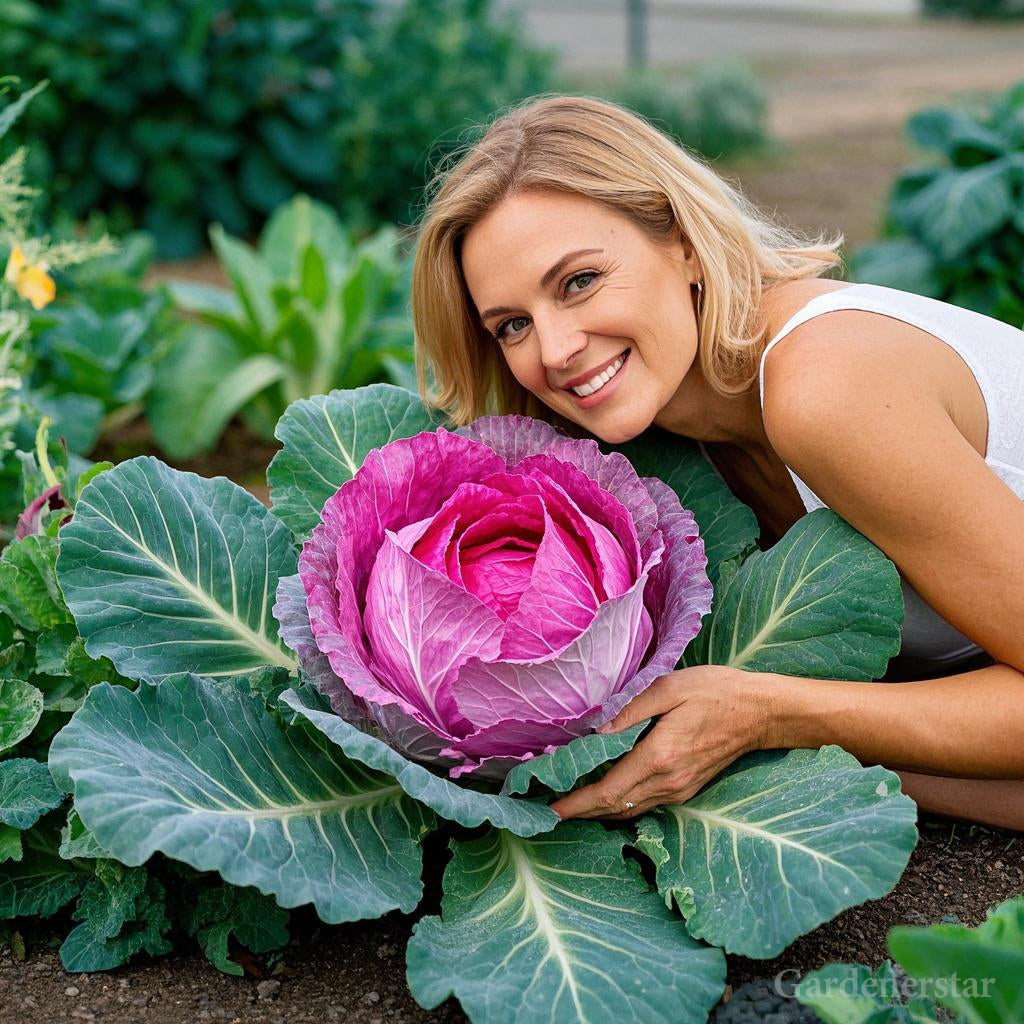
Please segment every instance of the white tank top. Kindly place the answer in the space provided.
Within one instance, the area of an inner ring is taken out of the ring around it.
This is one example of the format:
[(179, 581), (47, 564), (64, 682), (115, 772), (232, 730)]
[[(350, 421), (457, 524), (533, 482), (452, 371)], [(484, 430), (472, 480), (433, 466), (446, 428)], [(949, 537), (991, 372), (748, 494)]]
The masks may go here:
[[(835, 310), (858, 310), (878, 313), (906, 322), (935, 336), (955, 350), (973, 373), (982, 394), (988, 413), (987, 465), (1020, 497), (1024, 500), (1024, 331), (984, 315), (929, 298), (877, 285), (859, 284), (822, 294), (809, 302), (790, 318), (763, 351), (760, 364), (760, 389), (762, 408), (764, 401), (764, 359), (768, 352), (791, 331), (812, 318)], [(981, 649), (937, 614), (900, 575), (906, 611), (900, 653), (948, 667), (981, 653)], [(791, 476), (808, 512), (828, 506), (789, 468)]]

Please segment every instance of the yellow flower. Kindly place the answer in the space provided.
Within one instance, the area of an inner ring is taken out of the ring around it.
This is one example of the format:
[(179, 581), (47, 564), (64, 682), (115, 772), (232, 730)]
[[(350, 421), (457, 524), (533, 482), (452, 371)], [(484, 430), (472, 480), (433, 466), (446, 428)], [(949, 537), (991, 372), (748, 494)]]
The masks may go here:
[(4, 279), (13, 286), (21, 297), (30, 301), (34, 309), (41, 310), (55, 298), (56, 290), (55, 283), (48, 273), (48, 264), (42, 261), (32, 264), (27, 263), (22, 248), (16, 244), (12, 248), (5, 272)]

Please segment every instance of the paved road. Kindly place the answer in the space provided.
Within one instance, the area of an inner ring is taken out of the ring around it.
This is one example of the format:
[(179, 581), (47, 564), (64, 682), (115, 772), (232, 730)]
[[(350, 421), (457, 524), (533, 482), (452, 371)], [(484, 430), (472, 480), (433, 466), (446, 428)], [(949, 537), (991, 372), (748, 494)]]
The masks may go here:
[[(918, 19), (916, 0), (714, 0), (649, 0), (648, 33), (650, 62), (657, 67), (735, 56), (762, 62), (833, 59), (846, 60), (863, 56), (896, 58), (924, 47), (938, 46), (951, 59), (985, 51), (970, 42), (976, 27)], [(573, 73), (616, 72), (626, 67), (626, 0), (501, 0), (498, 6), (517, 8), (524, 14), (527, 28), (535, 40), (558, 51), (564, 67)], [(982, 30), (997, 39), (995, 30)]]

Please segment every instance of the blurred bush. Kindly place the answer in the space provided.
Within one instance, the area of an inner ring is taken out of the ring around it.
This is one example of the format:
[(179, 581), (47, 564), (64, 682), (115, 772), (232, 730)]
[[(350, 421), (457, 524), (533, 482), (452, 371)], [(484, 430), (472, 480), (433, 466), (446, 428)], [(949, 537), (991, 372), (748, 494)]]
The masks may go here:
[(250, 430), (269, 440), (285, 408), (296, 399), (385, 380), (414, 388), (411, 322), (408, 313), (409, 260), (401, 257), (395, 229), (388, 225), (358, 243), (329, 208), (301, 194), (280, 208), (267, 223), (256, 250), (227, 234), (219, 224), (210, 229), (213, 245), (232, 290), (184, 281), (170, 282), (168, 286), (177, 306), (193, 316), (181, 325), (158, 367), (147, 411), (156, 442), (171, 458), (186, 458), (214, 447), (229, 420), (238, 412)]
[(609, 93), (609, 98), (641, 114), (668, 132), (685, 145), (712, 159), (757, 149), (767, 141), (765, 122), (768, 106), (765, 92), (754, 70), (746, 63), (739, 61), (718, 61), (698, 66), (688, 80), (670, 80), (653, 71), (645, 71), (626, 78)]
[(115, 232), (141, 225), (154, 234), (162, 257), (189, 256), (203, 244), (206, 223), (218, 220), (233, 235), (251, 235), (273, 210), (299, 190), (333, 204), (351, 222), (366, 224), (412, 220), (425, 174), (425, 154), (432, 145), (437, 156), (455, 143), (459, 127), (486, 118), (496, 107), (549, 87), (551, 59), (528, 47), (511, 15), (495, 20), (488, 0), (94, 0), (4, 0), (0, 5), (0, 66), (15, 68), (27, 79), (50, 78), (52, 85), (19, 127), (22, 139), (31, 140), (30, 173), (35, 180), (49, 182), (52, 206), (80, 219), (95, 208), (106, 211)]
[(933, 107), (914, 114), (907, 123), (908, 136), (919, 147), (936, 151), (941, 159), (929, 165), (911, 168), (898, 178), (891, 191), (884, 233), (888, 239), (855, 252), (850, 260), (850, 278), (943, 299), (1019, 326), (1024, 325), (1024, 85), (1021, 81), (985, 108), (973, 111), (956, 107)]
[(978, 19), (1000, 19), (1024, 17), (1024, 0), (921, 0), (921, 10), (926, 16)]

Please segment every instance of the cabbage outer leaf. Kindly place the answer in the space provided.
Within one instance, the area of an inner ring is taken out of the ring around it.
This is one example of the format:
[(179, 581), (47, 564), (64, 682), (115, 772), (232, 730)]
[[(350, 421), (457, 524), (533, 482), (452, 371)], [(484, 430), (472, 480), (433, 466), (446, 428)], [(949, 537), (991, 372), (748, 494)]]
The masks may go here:
[(308, 535), (317, 524), (325, 501), (354, 476), (368, 452), (399, 438), (411, 436), (437, 427), (441, 421), (427, 411), (415, 394), (389, 384), (380, 383), (350, 390), (335, 390), (327, 394), (292, 402), (277, 425), (274, 436), (284, 444), (267, 469), (273, 510), (298, 538)]
[(818, 750), (758, 751), (737, 760), (712, 783), (686, 804), (666, 806), (640, 820), (636, 847), (650, 856), (657, 866), (657, 887), (666, 899), (678, 903), (691, 934), (730, 952), (756, 958), (774, 957), (800, 936), (847, 908), (886, 895), (899, 879), (917, 840), (915, 803), (901, 792), (898, 776), (879, 765), (864, 769), (854, 757), (835, 745)]
[(407, 793), (443, 817), (468, 827), (474, 827), (487, 822), (521, 836), (530, 836), (553, 829), (559, 822), (559, 817), (540, 802), (481, 792), (458, 785), (409, 760), (382, 741), (350, 725), (325, 708), (324, 699), (309, 687), (284, 692), (279, 699), (322, 733), (348, 756), (371, 768), (391, 775)]
[(751, 555), (719, 593), (709, 622), (705, 624), (710, 662), (756, 671), (851, 680), (874, 680), (885, 674), (889, 658), (899, 652), (903, 602), (897, 569), (878, 548), (831, 510), (821, 508), (800, 519), (772, 549)]
[(0, 762), (0, 824), (23, 830), (30, 828), (45, 814), (59, 806), (65, 797), (55, 786), (46, 765), (31, 758), (8, 758)]
[(693, 941), (682, 924), (644, 883), (636, 864), (623, 860), (624, 832), (608, 832), (597, 822), (566, 822), (551, 834), (526, 840), (495, 829), (468, 843), (451, 842), (455, 857), (445, 871), (442, 917), (426, 917), (417, 924), (407, 949), (407, 979), (415, 999), (429, 1010), (454, 993), (471, 1019), (496, 1024), (620, 1024), (624, 1021), (671, 1021), (680, 1024), (703, 1024), (724, 989), (725, 964), (722, 952)]
[(92, 479), (77, 503), (73, 520), (62, 528), (56, 576), (91, 657), (108, 656), (123, 676), (153, 681), (187, 671), (218, 678), (241, 675), (268, 665), (295, 669), (295, 660), (281, 644), (270, 609), (279, 578), (295, 573), (297, 561), (289, 532), (255, 497), (225, 478), (208, 479), (171, 469), (153, 457), (138, 457)]
[(0, 755), (9, 750), (32, 733), (42, 714), (44, 707), (44, 697), (41, 691), (26, 681), (15, 678), (0, 678)]
[(312, 902), (323, 921), (334, 923), (380, 916), (394, 909), (411, 912), (421, 899), (422, 838), (435, 824), (434, 814), (408, 797), (394, 779), (349, 760), (316, 731), (285, 726), (239, 681), (219, 682), (194, 676), (173, 678), (134, 692), (104, 683), (92, 688), (83, 706), (52, 742), (49, 764), (55, 780), (74, 793), (76, 810), (99, 844), (126, 865), (139, 866), (158, 850), (199, 870), (216, 870), (232, 885), (253, 885), (286, 908)]
[(620, 732), (606, 734), (592, 733), (578, 738), (548, 754), (540, 755), (514, 767), (505, 778), (501, 793), (509, 795), (526, 793), (534, 779), (555, 793), (565, 793), (571, 790), (579, 780), (606, 762), (618, 758), (632, 749), (640, 735), (650, 723), (649, 719)]
[(754, 548), (759, 534), (759, 528), (752, 510), (734, 496), (692, 440), (660, 430), (648, 430), (639, 438), (611, 449), (628, 458), (640, 476), (657, 478), (673, 489), (684, 509), (691, 510), (700, 529), (708, 562), (707, 573), (713, 583), (717, 582), (719, 566), (727, 560), (744, 554)]

